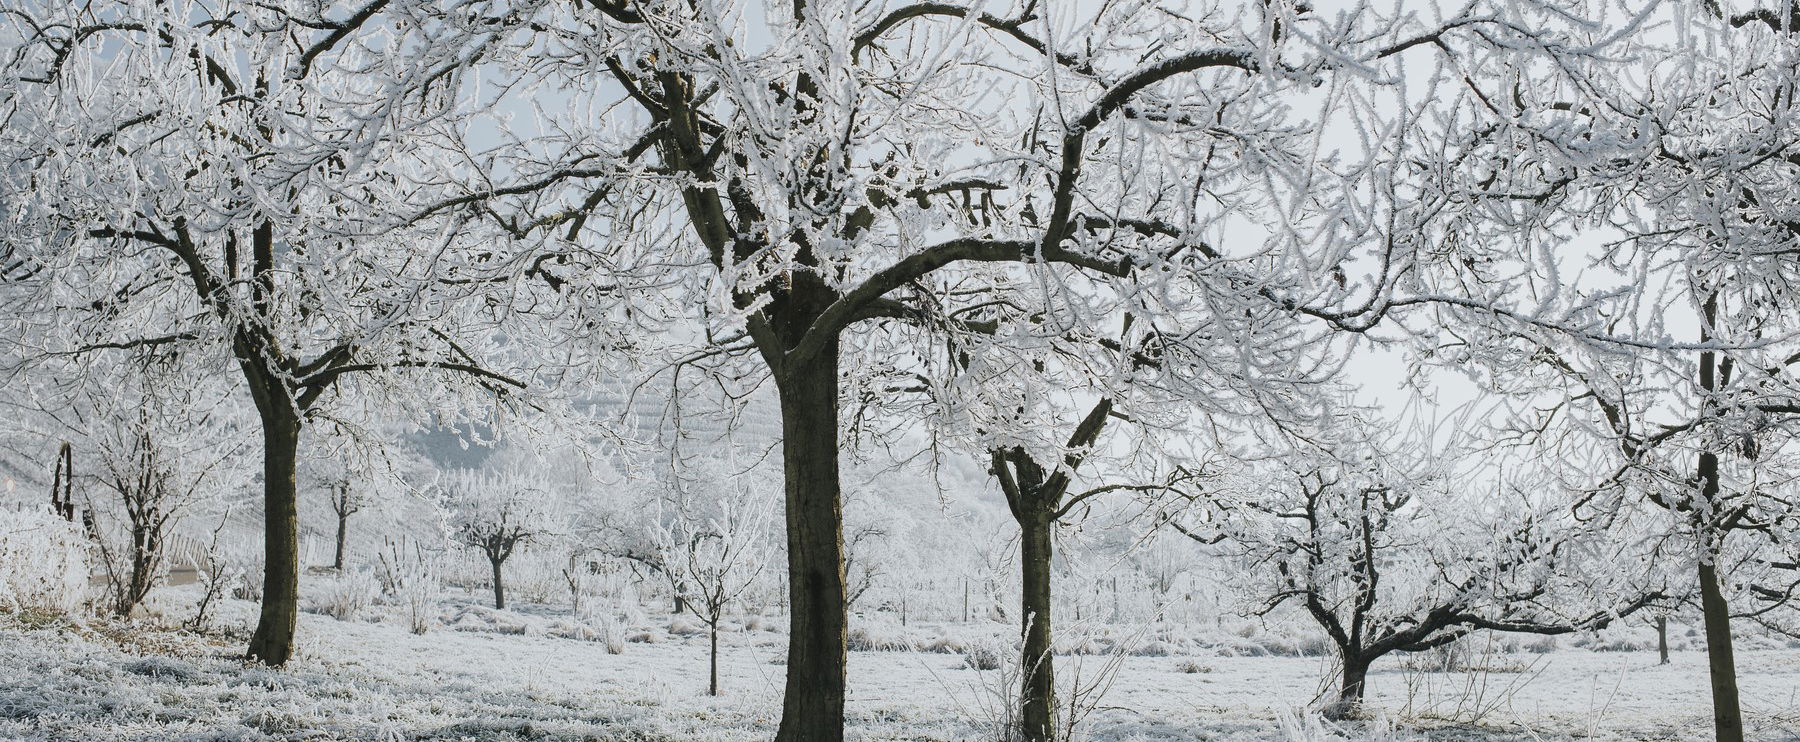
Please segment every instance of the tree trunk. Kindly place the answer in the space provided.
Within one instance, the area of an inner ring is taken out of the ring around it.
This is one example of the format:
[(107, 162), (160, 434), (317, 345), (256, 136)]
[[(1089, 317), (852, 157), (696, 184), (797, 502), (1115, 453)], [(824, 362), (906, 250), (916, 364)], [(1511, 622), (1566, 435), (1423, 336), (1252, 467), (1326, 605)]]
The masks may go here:
[(1668, 620), (1667, 616), (1658, 616), (1656, 620), (1656, 626), (1658, 638), (1659, 665), (1667, 665), (1670, 663), (1668, 639)]
[(969, 623), (969, 604), (970, 590), (968, 580), (965, 576), (962, 581), (962, 615), (961, 622), (965, 624)]
[(1366, 690), (1367, 674), (1373, 659), (1346, 651), (1341, 651), (1343, 663), (1341, 684), (1336, 702), (1325, 710), (1325, 717), (1336, 720), (1351, 718), (1360, 714)]
[(59, 446), (53, 479), (52, 496), (53, 508), (58, 515), (71, 523), (75, 523), (75, 506), (73, 498), (72, 443), (63, 440)]
[(503, 560), (490, 558), (492, 570), (494, 599), (496, 609), (505, 609), (505, 602), (502, 569)]
[(339, 513), (337, 519), (336, 542), (333, 565), (334, 570), (342, 571), (344, 567), (345, 549), (347, 530), (347, 522), (349, 515), (345, 513)]
[(1698, 570), (1712, 693), (1717, 742), (1742, 742), (1744, 738), (1728, 607), (1720, 586), (1714, 563), (1703, 561)]
[(292, 656), (298, 609), (298, 532), (297, 495), (295, 481), (296, 460), (301, 424), (296, 414), (267, 407), (262, 410), (264, 474), (265, 573), (260, 618), (247, 650), (247, 658), (273, 666), (284, 665)]
[(718, 630), (717, 623), (715, 622), (709, 625), (710, 631), (709, 691), (709, 695), (715, 697), (719, 695), (718, 673)]
[[(1743, 742), (1743, 731), (1728, 606), (1722, 591), (1717, 572), (1717, 560), (1727, 534), (1720, 532), (1716, 518), (1720, 493), (1719, 459), (1715, 453), (1704, 450), (1698, 457), (1696, 474), (1704, 507), (1700, 509), (1696, 526), (1701, 550), (1698, 574), (1707, 647), (1717, 742)], [(1701, 388), (1709, 395), (1717, 391), (1727, 379), (1719, 379), (1714, 351), (1701, 352), (1698, 374)], [(1702, 342), (1711, 340), (1710, 326), (1717, 320), (1717, 293), (1707, 295), (1703, 307)], [(1703, 396), (1704, 408), (1711, 413), (1711, 403)]]
[(1020, 702), (1021, 733), (1025, 742), (1050, 742), (1054, 736), (1054, 685), (1051, 634), (1051, 580), (1050, 567), (1052, 554), (1051, 523), (1045, 514), (1032, 513), (1021, 519), (1021, 566), (1022, 578), (1021, 605), (1023, 628), (1022, 684)]
[(846, 614), (838, 451), (838, 346), (834, 340), (812, 362), (780, 368), (776, 374), (782, 412), (785, 505), (791, 609), (783, 714), (776, 738), (777, 742), (838, 742), (842, 740), (846, 674)]
[[(1717, 560), (1724, 535), (1716, 532), (1714, 525), (1705, 514), (1698, 526), (1702, 552), (1697, 574), (1702, 598), (1702, 613), (1706, 638), (1717, 742), (1743, 742), (1743, 730), (1728, 605), (1721, 589), (1717, 572)], [(1717, 506), (1720, 486), (1718, 456), (1711, 452), (1702, 452), (1699, 457), (1696, 474), (1701, 488), (1700, 497), (1709, 508)], [(1712, 353), (1705, 353), (1702, 358), (1701, 379), (1703, 388), (1714, 389)]]
[(129, 576), (123, 592), (117, 597), (116, 613), (121, 617), (128, 617), (137, 605), (144, 600), (151, 588), (155, 576), (154, 571), (161, 545), (153, 526), (147, 523), (134, 523), (131, 528), (132, 546)]

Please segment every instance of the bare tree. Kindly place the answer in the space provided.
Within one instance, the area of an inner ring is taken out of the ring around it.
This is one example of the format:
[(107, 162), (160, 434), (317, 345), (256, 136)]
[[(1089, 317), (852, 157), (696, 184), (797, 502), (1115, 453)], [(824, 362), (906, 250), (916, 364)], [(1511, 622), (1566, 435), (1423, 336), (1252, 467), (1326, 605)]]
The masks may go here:
[[(92, 423), (97, 429), (90, 436), (102, 471), (97, 475), (103, 488), (112, 495), (103, 503), (90, 500), (87, 509), (96, 516), (89, 530), (101, 555), (111, 591), (113, 611), (126, 617), (169, 572), (171, 539), (188, 510), (215, 494), (209, 489), (226, 483), (224, 467), (232, 449), (205, 414), (169, 413), (169, 404), (148, 393), (137, 399), (137, 408), (117, 415), (100, 415)], [(171, 429), (171, 421), (186, 426), (186, 430)], [(206, 441), (208, 435), (216, 435), (222, 440)]]
[(333, 561), (333, 568), (340, 571), (344, 569), (348, 523), (351, 516), (361, 512), (367, 503), (366, 495), (360, 490), (356, 489), (348, 475), (330, 480), (326, 484), (330, 499), (329, 502), (336, 519), (335, 545)]
[(464, 472), (448, 478), (450, 521), (454, 539), (481, 551), (491, 567), (494, 604), (497, 609), (506, 608), (503, 565), (523, 546), (552, 536), (554, 532), (548, 513), (550, 492), (539, 479), (531, 477), (514, 468), (488, 472)]
[(846, 584), (845, 609), (852, 612), (860, 599), (874, 587), (882, 576), (886, 567), (881, 551), (889, 536), (886, 528), (880, 525), (864, 525), (850, 530), (846, 535), (844, 546), (844, 567)]
[[(1336, 698), (1325, 707), (1327, 715), (1340, 719), (1360, 713), (1371, 664), (1390, 653), (1423, 651), (1444, 646), (1478, 630), (1556, 635), (1604, 627), (1666, 598), (1662, 590), (1642, 588), (1643, 578), (1608, 585), (1622, 572), (1583, 552), (1593, 535), (1567, 517), (1531, 508), (1528, 498), (1506, 491), (1469, 497), (1455, 491), (1447, 476), (1366, 459), (1350, 465), (1299, 453), (1243, 482), (1240, 495), (1217, 495), (1227, 512), (1207, 527), (1189, 527), (1176, 517), (1166, 522), (1197, 542), (1229, 544), (1228, 552), (1242, 565), (1261, 614), (1296, 603), (1319, 625), (1334, 647), (1342, 670)], [(1477, 500), (1500, 504), (1477, 509)]]
[(116, 495), (122, 513), (128, 545), (118, 548), (103, 537), (98, 543), (113, 595), (113, 610), (122, 616), (128, 615), (164, 575), (168, 566), (167, 540), (181, 510), (193, 493), (184, 490), (160, 452), (160, 444), (141, 419), (125, 436), (119, 450), (106, 450), (102, 458), (106, 473), (102, 481)]
[(683, 576), (681, 581), (696, 615), (707, 625), (709, 634), (709, 695), (718, 696), (719, 627), (729, 607), (755, 585), (769, 559), (773, 500), (742, 479), (723, 483), (706, 516), (692, 507), (679, 509), (666, 520), (666, 526), (657, 533), (658, 550), (663, 554), (662, 562)]

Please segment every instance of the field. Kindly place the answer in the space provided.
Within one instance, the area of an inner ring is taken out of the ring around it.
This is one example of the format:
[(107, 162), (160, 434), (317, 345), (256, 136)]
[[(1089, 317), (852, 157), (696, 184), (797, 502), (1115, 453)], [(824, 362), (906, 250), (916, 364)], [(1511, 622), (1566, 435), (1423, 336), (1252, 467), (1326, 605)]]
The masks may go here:
[[(755, 740), (770, 737), (780, 705), (783, 639), (780, 619), (731, 625), (722, 640), (721, 697), (706, 697), (707, 639), (687, 617), (653, 616), (618, 630), (609, 653), (607, 637), (549, 605), (495, 612), (462, 595), (440, 603), (439, 626), (416, 636), (376, 605), (348, 622), (311, 612), (301, 614), (302, 655), (284, 671), (238, 662), (239, 640), (229, 637), (252, 617), (253, 604), (230, 601), (221, 619), (225, 632), (203, 636), (108, 623), (0, 613), (0, 738), (27, 740), (707, 740)], [(1668, 666), (1658, 666), (1654, 651), (1599, 652), (1567, 646), (1546, 651), (1483, 654), (1470, 663), (1484, 669), (1431, 673), (1392, 657), (1377, 665), (1371, 694), (1380, 712), (1370, 721), (1334, 727), (1304, 713), (1332, 668), (1324, 657), (1238, 656), (1140, 640), (1137, 651), (1060, 656), (1060, 681), (1089, 690), (1077, 738), (1113, 742), (1144, 740), (1687, 740), (1710, 732), (1703, 654), (1678, 650)], [(966, 652), (905, 650), (850, 652), (850, 737), (861, 740), (990, 740), (1002, 713), (1007, 670), (972, 670)], [(1751, 740), (1800, 740), (1800, 649), (1764, 648), (1739, 655)], [(919, 642), (950, 650), (1000, 641), (996, 627), (884, 625), (891, 643)]]

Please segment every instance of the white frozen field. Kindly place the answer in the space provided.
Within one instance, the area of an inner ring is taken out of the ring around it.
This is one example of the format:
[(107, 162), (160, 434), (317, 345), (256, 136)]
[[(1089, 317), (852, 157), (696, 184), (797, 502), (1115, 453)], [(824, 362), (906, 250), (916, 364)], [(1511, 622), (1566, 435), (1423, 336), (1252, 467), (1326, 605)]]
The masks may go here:
[[(436, 625), (424, 636), (411, 634), (388, 606), (373, 606), (347, 622), (309, 611), (301, 613), (302, 654), (286, 670), (240, 663), (241, 640), (0, 613), (0, 740), (415, 740), (767, 740), (779, 715), (783, 648), (782, 617), (731, 624), (722, 639), (721, 698), (706, 696), (707, 644), (698, 624), (684, 617), (653, 616), (614, 630), (624, 639), (622, 654), (609, 654), (604, 632), (571, 617), (567, 608), (532, 604), (503, 612), (484, 607), (478, 593), (443, 600)], [(1403, 657), (1379, 662), (1371, 681), (1374, 721), (1331, 726), (1303, 712), (1326, 686), (1332, 663), (1324, 657), (1230, 656), (1257, 650), (1249, 639), (1224, 640), (1170, 627), (1103, 627), (1071, 632), (1099, 653), (1059, 658), (1060, 681), (1088, 686), (1115, 657), (1118, 670), (1084, 722), (1087, 739), (1114, 742), (1162, 740), (1688, 740), (1710, 733), (1704, 655), (1683, 649), (1664, 667), (1645, 646), (1649, 630), (1507, 647), (1479, 649), (1471, 663), (1488, 671), (1427, 672)], [(863, 740), (991, 740), (1007, 671), (970, 669), (963, 647), (996, 646), (1009, 627), (995, 623), (901, 626), (870, 621), (852, 642), (913, 649), (850, 652), (849, 738)], [(1800, 649), (1750, 640), (1738, 663), (1752, 740), (1800, 740)], [(230, 601), (220, 623), (241, 630), (254, 616), (251, 602)], [(1634, 651), (1593, 651), (1583, 646), (1635, 647)], [(1681, 647), (1690, 639), (1683, 627), (1672, 631)]]

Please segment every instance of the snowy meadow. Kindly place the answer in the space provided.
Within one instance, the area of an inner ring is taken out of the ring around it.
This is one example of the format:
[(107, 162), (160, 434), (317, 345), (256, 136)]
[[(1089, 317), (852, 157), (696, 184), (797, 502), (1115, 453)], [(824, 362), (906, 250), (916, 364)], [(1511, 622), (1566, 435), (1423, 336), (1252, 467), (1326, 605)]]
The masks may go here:
[[(757, 740), (772, 734), (785, 658), (779, 617), (734, 623), (725, 628), (720, 697), (708, 696), (706, 630), (690, 616), (648, 613), (620, 627), (621, 644), (562, 606), (531, 604), (500, 612), (473, 595), (453, 595), (434, 606), (431, 633), (414, 635), (400, 607), (381, 600), (343, 621), (309, 609), (300, 616), (306, 642), (286, 670), (274, 671), (241, 662), (232, 636), (246, 630), (255, 606), (230, 600), (220, 621), (236, 628), (203, 635), (155, 628), (156, 617), (128, 625), (98, 620), (80, 624), (28, 613), (0, 618), (6, 673), (0, 676), (0, 736), (20, 740), (331, 739)], [(1330, 691), (1331, 658), (1291, 647), (1286, 638), (1242, 624), (1232, 627), (1084, 627), (1074, 632), (1090, 647), (1063, 647), (1062, 669), (1080, 687), (1096, 686), (1075, 726), (1082, 740), (1266, 740), (1283, 742), (1457, 740), (1687, 740), (1707, 733), (1703, 652), (1682, 635), (1668, 665), (1658, 665), (1652, 628), (1528, 645), (1485, 642), (1456, 663), (1400, 662), (1374, 670), (1369, 719), (1332, 722), (1310, 712)], [(1005, 738), (1005, 711), (1018, 669), (982, 663), (983, 652), (1017, 646), (1003, 626), (954, 622), (908, 626), (876, 619), (860, 632), (851, 652), (846, 736), (863, 740), (988, 740)], [(1800, 648), (1767, 643), (1744, 653), (1742, 676), (1751, 733), (1757, 739), (1800, 739)]]
[(24, 739), (917, 740), (1060, 742), (1147, 740), (1800, 740), (1800, 5), (1764, 0), (1443, 0), (1346, 4), (1256, 0), (0, 0), (0, 737)]

